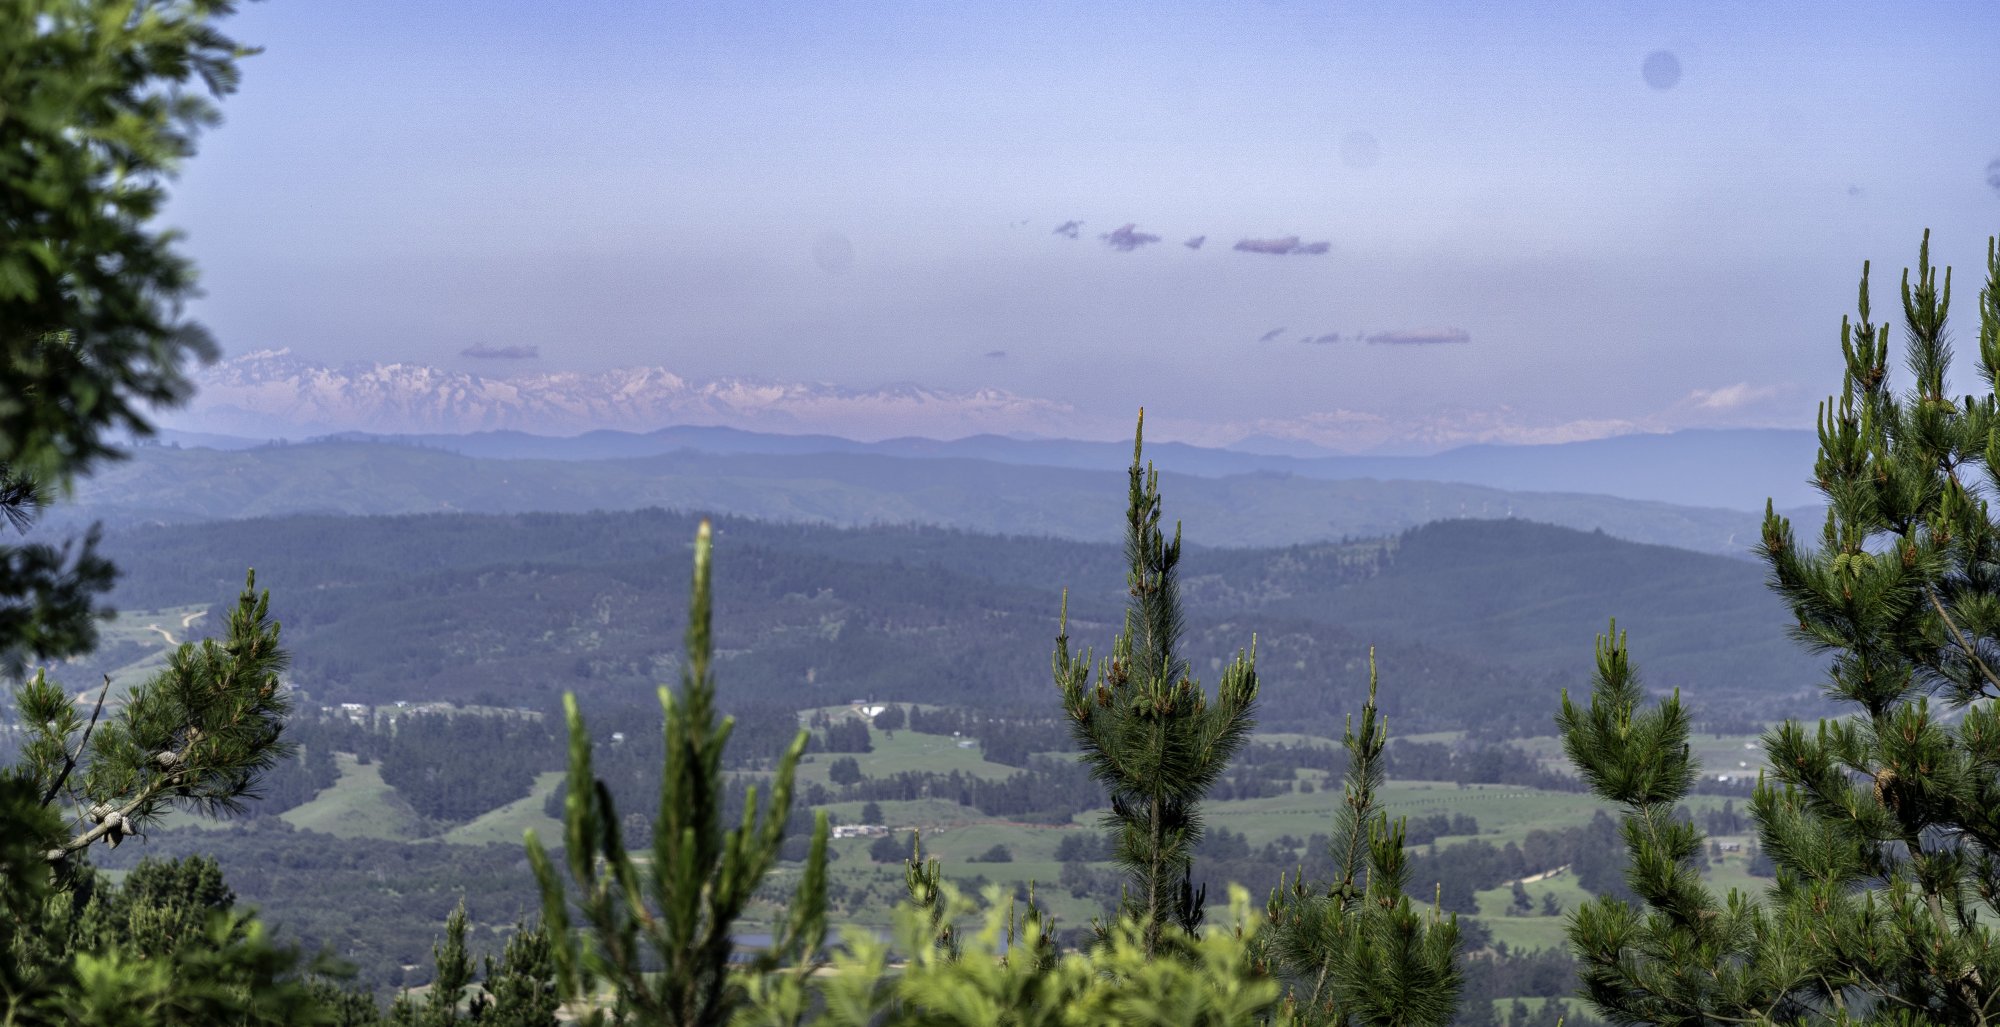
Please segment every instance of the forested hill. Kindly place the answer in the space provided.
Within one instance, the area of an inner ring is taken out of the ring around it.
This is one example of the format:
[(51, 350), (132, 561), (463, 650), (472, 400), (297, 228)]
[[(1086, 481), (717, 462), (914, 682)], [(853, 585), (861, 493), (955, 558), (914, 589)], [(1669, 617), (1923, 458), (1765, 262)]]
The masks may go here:
[[(1518, 521), (1448, 521), (1384, 541), (1263, 549), (1195, 549), (1184, 564), (1195, 671), (1211, 678), (1213, 663), (1258, 632), (1267, 725), (1331, 727), (1361, 703), (1368, 646), (1380, 649), (1386, 708), (1407, 731), (1471, 726), (1544, 732), (1560, 687), (1584, 685), (1594, 636), (1614, 614), (1633, 632), (1633, 652), (1653, 683), (1688, 687), (1711, 714), (1791, 706), (1815, 682), (1814, 666), (1783, 637), (1784, 619), (1756, 564)], [(303, 517), (146, 528), (113, 534), (109, 546), (125, 573), (116, 598), (125, 607), (151, 609), (232, 597), (247, 564), (258, 568), (295, 657), (295, 680), (323, 700), (453, 700), (545, 707), (566, 688), (592, 696), (643, 695), (671, 675), (680, 644), (691, 515), (637, 511), (578, 515)], [(726, 519), (718, 522), (717, 624), (727, 696), (806, 707), (865, 697), (1017, 709), (1046, 708), (1053, 694), (1048, 662), (1063, 587), (1070, 588), (1071, 635), (1106, 650), (1127, 588), (1117, 546), (917, 528), (847, 529)]]
[[(962, 458), (921, 459), (862, 453), (781, 454), (676, 452), (636, 459), (584, 460), (488, 459), (389, 443), (326, 442), (231, 451), (149, 447), (81, 482), (76, 502), (50, 512), (59, 527), (100, 519), (113, 526), (300, 514), (346, 514), (576, 512), (666, 507), (832, 525), (927, 524), (979, 531), (1115, 542), (1122, 523), (1125, 472), (1112, 460), (1101, 470), (1032, 466)], [(1694, 550), (1741, 555), (1754, 538), (1758, 518), (1749, 511), (1701, 508), (1577, 493), (1511, 492), (1483, 486), (1424, 481), (1330, 480), (1272, 472), (1206, 478), (1181, 471), (1170, 461), (1161, 465), (1175, 509), (1191, 536), (1217, 545), (1268, 546), (1387, 535), (1444, 517), (1517, 517)]]

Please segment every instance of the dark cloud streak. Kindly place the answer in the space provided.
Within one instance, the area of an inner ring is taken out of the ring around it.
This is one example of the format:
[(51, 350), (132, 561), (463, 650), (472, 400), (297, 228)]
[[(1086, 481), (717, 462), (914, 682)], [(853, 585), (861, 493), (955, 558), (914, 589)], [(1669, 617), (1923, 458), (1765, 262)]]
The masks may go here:
[(1077, 220), (1070, 220), (1056, 227), (1052, 233), (1071, 239), (1079, 238), (1080, 230), (1084, 222)]
[(1259, 239), (1246, 238), (1237, 242), (1233, 248), (1237, 251), (1273, 255), (1323, 255), (1330, 251), (1331, 243), (1324, 241), (1303, 244), (1299, 237), (1294, 235), (1281, 238)]
[(1402, 329), (1377, 332), (1367, 335), (1364, 340), (1370, 344), (1405, 345), (1459, 344), (1471, 342), (1471, 336), (1465, 329), (1453, 327)]
[(1144, 246), (1159, 242), (1162, 238), (1157, 235), (1137, 231), (1135, 223), (1129, 223), (1109, 233), (1102, 234), (1100, 238), (1108, 245), (1121, 252), (1130, 252)]

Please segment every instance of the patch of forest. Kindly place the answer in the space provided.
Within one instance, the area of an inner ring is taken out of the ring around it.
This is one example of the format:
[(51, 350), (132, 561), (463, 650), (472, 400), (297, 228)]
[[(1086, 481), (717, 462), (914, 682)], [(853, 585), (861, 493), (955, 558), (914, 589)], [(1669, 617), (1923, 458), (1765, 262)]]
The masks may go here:
[[(1191, 656), (1198, 674), (1218, 666), (1242, 642), (1240, 625), (1257, 625), (1267, 727), (1328, 733), (1362, 700), (1367, 652), (1375, 647), (1384, 669), (1383, 710), (1407, 731), (1475, 729), (1500, 737), (1544, 732), (1546, 697), (1584, 684), (1592, 640), (1607, 612), (1644, 620), (1649, 630), (1635, 644), (1656, 685), (1699, 695), (1709, 716), (1760, 719), (1812, 708), (1819, 669), (1784, 639), (1781, 609), (1751, 563), (1519, 521), (1441, 521), (1391, 539), (1250, 550), (1190, 550), (1184, 571)], [(298, 655), (293, 680), (324, 700), (377, 703), (442, 700), (541, 709), (566, 689), (588, 698), (645, 697), (674, 674), (685, 587), (677, 561), (695, 517), (654, 510), (617, 513), (284, 518), (150, 528), (117, 533), (108, 543), (123, 572), (117, 597), (121, 605), (156, 609), (226, 596), (247, 565), (259, 567)], [(913, 527), (846, 529), (726, 519), (718, 522), (717, 639), (728, 694), (793, 709), (863, 698), (962, 705), (1012, 713), (1048, 709), (1047, 657), (1065, 587), (1076, 633), (1107, 635), (1124, 596), (1122, 555), (1116, 546)]]

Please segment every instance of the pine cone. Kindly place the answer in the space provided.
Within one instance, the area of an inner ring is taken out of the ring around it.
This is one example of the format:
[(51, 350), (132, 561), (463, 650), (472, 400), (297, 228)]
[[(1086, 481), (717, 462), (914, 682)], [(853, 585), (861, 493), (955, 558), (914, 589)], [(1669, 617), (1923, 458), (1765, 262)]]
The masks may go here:
[(161, 768), (171, 771), (179, 768), (184, 762), (184, 758), (181, 753), (170, 750), (165, 750), (156, 754), (154, 760)]

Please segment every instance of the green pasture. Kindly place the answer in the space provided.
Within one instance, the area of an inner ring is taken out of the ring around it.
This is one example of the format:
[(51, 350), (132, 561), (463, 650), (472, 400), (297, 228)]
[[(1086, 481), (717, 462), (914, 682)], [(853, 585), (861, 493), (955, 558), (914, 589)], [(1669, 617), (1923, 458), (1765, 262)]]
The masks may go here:
[(529, 795), (488, 812), (471, 821), (453, 828), (442, 835), (440, 840), (452, 844), (522, 844), (525, 830), (534, 829), (545, 844), (557, 844), (562, 837), (563, 825), (546, 814), (546, 802), (566, 775), (559, 770), (538, 774)]
[(958, 746), (961, 739), (902, 730), (890, 733), (877, 730), (872, 732), (872, 751), (867, 753), (815, 753), (802, 758), (797, 773), (799, 783), (814, 782), (829, 786), (828, 769), (832, 762), (845, 756), (853, 756), (866, 777), (890, 777), (903, 772), (950, 774), (952, 770), (986, 779), (1003, 779), (1019, 772), (1018, 768), (985, 761), (976, 740), (969, 749)]
[(302, 830), (311, 830), (346, 838), (361, 837), (395, 840), (418, 840), (426, 833), (424, 821), (380, 776), (379, 765), (360, 764), (352, 754), (336, 753), (335, 757), (340, 776), (335, 785), (321, 791), (310, 801), (281, 814), (281, 818)]

